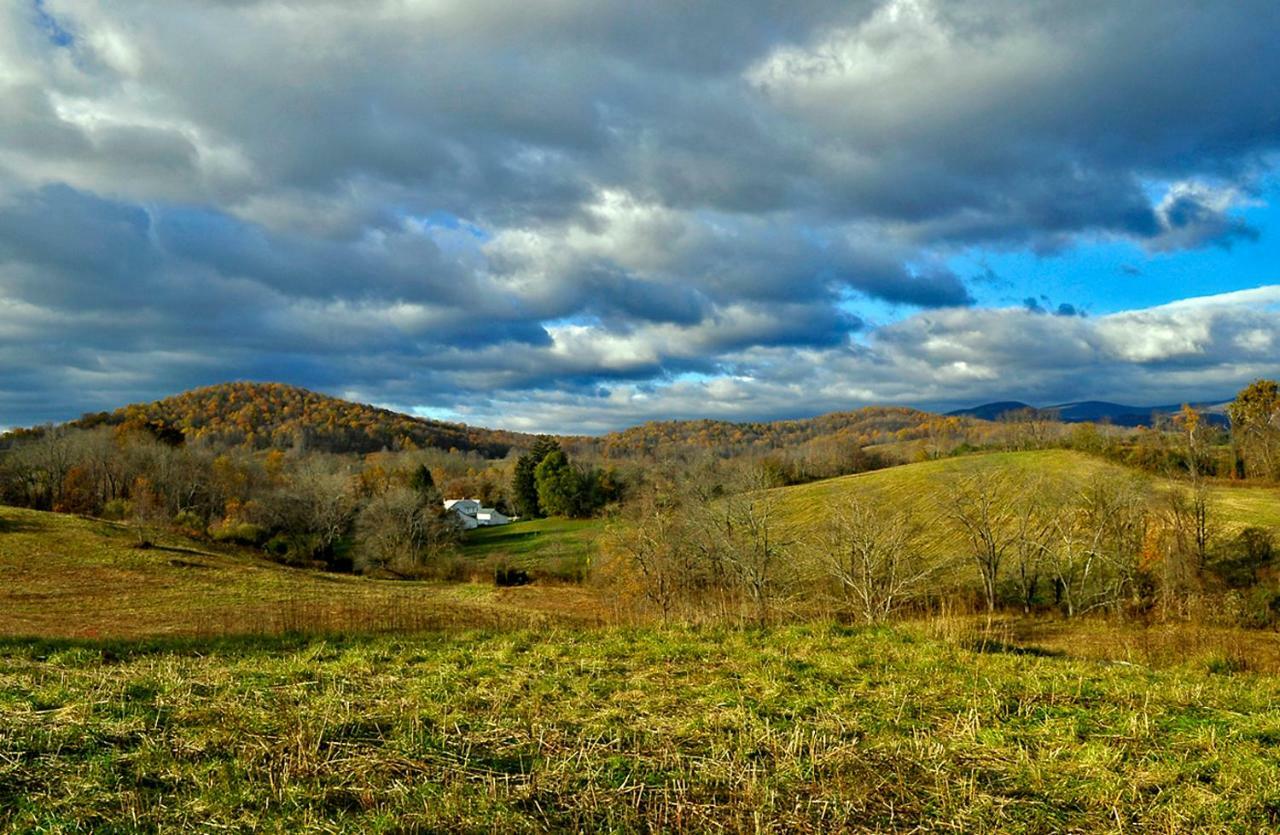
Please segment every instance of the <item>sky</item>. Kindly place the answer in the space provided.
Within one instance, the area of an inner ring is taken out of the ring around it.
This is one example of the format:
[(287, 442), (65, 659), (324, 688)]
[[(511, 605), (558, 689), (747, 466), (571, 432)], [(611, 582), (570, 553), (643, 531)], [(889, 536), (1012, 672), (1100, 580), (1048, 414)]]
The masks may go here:
[(665, 418), (782, 419), (883, 403), (942, 409), (1010, 398), (1045, 405), (1095, 398), (1145, 405), (1226, 399), (1254, 378), (1280, 374), (1280, 8), (1275, 1), (1093, 0), (729, 0), (660, 4), (543, 0), (371, 0), (8, 0), (0, 5), (0, 427), (59, 420), (228, 380), (279, 381), (426, 416), (527, 431), (598, 432)]

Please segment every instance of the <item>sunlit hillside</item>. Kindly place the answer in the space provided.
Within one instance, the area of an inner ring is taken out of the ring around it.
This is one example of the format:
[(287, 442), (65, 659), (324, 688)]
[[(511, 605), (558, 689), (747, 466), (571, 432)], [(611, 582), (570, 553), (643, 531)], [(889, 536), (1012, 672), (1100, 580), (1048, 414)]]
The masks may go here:
[[(936, 519), (942, 513), (948, 486), (972, 474), (1001, 472), (1033, 478), (1057, 479), (1083, 486), (1091, 480), (1108, 475), (1130, 477), (1148, 481), (1161, 490), (1186, 488), (1180, 483), (1156, 477), (1084, 453), (1058, 449), (1020, 452), (998, 452), (941, 459), (777, 489), (786, 518), (803, 526), (807, 519), (833, 511), (843, 499), (861, 494), (882, 500), (887, 507), (913, 511), (923, 522)], [(1223, 528), (1229, 530), (1251, 525), (1280, 529), (1280, 488), (1255, 486), (1236, 486), (1222, 481), (1211, 488), (1214, 509)]]
[(405, 630), (538, 624), (552, 619), (569, 622), (595, 618), (589, 596), (580, 589), (565, 587), (496, 589), (490, 584), (468, 583), (453, 584), (383, 580), (294, 569), (269, 562), (253, 552), (230, 549), (209, 550), (208, 545), (168, 535), (152, 548), (137, 548), (134, 533), (115, 523), (0, 506), (0, 636), (105, 637), (255, 633)]

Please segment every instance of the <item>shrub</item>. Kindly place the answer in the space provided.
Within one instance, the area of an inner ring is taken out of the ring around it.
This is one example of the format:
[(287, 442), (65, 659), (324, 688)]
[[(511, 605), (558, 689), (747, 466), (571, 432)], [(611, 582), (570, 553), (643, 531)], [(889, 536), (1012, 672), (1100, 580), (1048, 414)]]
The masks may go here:
[(516, 567), (504, 565), (495, 568), (494, 579), (495, 585), (502, 587), (509, 587), (526, 585), (531, 582), (530, 576), (526, 570)]
[(201, 536), (205, 532), (206, 524), (203, 517), (191, 510), (184, 510), (175, 515), (173, 521), (173, 525), (189, 536), (196, 537)]
[(254, 546), (262, 545), (268, 532), (260, 526), (248, 522), (227, 521), (215, 526), (210, 529), (210, 534), (215, 541)]

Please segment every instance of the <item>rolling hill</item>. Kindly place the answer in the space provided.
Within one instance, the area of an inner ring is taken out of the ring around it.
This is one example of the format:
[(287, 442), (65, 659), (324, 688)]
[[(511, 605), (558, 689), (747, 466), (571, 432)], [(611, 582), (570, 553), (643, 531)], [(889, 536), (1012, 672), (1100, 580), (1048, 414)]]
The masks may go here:
[[(148, 428), (160, 436), (257, 449), (286, 449), (296, 446), (336, 453), (366, 453), (389, 449), (435, 448), (477, 453), (491, 459), (531, 447), (535, 435), (412, 416), (279, 383), (233, 382), (196, 389), (149, 403), (127, 405), (113, 411), (86, 414), (69, 425), (81, 427), (128, 424)], [(1011, 412), (1034, 408), (1021, 401), (1002, 401), (940, 414), (904, 407), (874, 406), (800, 419), (738, 422), (708, 419), (655, 421), (598, 436), (559, 436), (570, 452), (617, 460), (659, 456), (687, 450), (712, 450), (720, 454), (798, 452), (815, 459), (847, 457), (850, 447), (877, 447), (887, 449), (945, 434), (979, 444), (997, 428), (992, 422)], [(1150, 424), (1153, 414), (1173, 414), (1180, 406), (1138, 407), (1100, 401), (1086, 401), (1043, 408), (1065, 422), (1104, 421), (1127, 428)], [(1210, 422), (1224, 426), (1226, 418), (1221, 404), (1200, 406)], [(0, 439), (0, 443), (42, 431), (38, 428), (17, 430)]]
[(724, 452), (763, 451), (794, 449), (809, 444), (817, 448), (825, 444), (866, 446), (919, 439), (940, 428), (960, 432), (982, 422), (968, 418), (947, 420), (944, 416), (906, 407), (871, 406), (851, 411), (831, 413), (811, 418), (762, 422), (733, 422), (717, 420), (680, 420), (652, 422), (584, 441), (608, 457), (627, 457), (645, 454), (656, 454), (680, 448), (713, 449)]
[(415, 417), (278, 383), (232, 382), (201, 388), (150, 403), (133, 404), (108, 413), (88, 414), (73, 424), (81, 426), (131, 423), (180, 431), (187, 439), (258, 448), (286, 448), (299, 444), (324, 451), (365, 453), (388, 449), (433, 447), (477, 452), (489, 457), (503, 457), (513, 448), (524, 448), (532, 444), (533, 436)]
[[(1171, 487), (1172, 483), (1081, 452), (1069, 450), (1042, 450), (1018, 452), (995, 452), (916, 463), (777, 489), (774, 493), (781, 498), (784, 517), (801, 526), (814, 510), (833, 507), (844, 498), (865, 491), (884, 498), (889, 506), (915, 511), (925, 520), (938, 515), (937, 490), (969, 473), (995, 470), (1052, 476), (1068, 476), (1082, 481), (1105, 474), (1131, 475), (1154, 480), (1158, 487)], [(1212, 494), (1221, 523), (1228, 529), (1254, 525), (1269, 528), (1280, 534), (1280, 489), (1272, 487), (1237, 487), (1223, 484), (1212, 488)], [(936, 547), (951, 547), (955, 542), (941, 540)]]
[(170, 535), (148, 550), (134, 547), (134, 535), (122, 525), (79, 517), (0, 506), (0, 636), (116, 638), (167, 635), (275, 634), (288, 631), (335, 632), (522, 626), (592, 619), (591, 597), (579, 588), (547, 586), (501, 589), (478, 583), (449, 584), (375, 579), (287, 568), (246, 550), (218, 548)]
[[(163, 437), (258, 449), (287, 449), (300, 444), (310, 449), (342, 453), (368, 453), (385, 449), (434, 448), (476, 452), (490, 458), (503, 458), (512, 450), (524, 450), (533, 444), (534, 435), (416, 417), (279, 383), (233, 382), (196, 389), (149, 403), (127, 405), (113, 411), (87, 414), (69, 424), (81, 428), (125, 424), (145, 427)], [(844, 455), (849, 447), (918, 440), (941, 428), (958, 432), (984, 423), (971, 418), (949, 418), (906, 407), (868, 407), (809, 418), (763, 422), (734, 422), (718, 420), (677, 420), (652, 422), (600, 436), (559, 436), (572, 451), (620, 460), (690, 449), (712, 449), (722, 454), (795, 449), (808, 444), (818, 455)], [(4, 438), (12, 440), (44, 430), (39, 428), (14, 431)]]

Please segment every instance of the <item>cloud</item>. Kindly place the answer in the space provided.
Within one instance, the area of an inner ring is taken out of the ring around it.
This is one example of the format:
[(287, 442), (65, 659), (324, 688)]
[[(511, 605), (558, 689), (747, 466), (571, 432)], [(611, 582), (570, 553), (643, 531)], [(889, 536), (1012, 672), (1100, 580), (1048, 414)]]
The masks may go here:
[(943, 401), (1017, 381), (1020, 388), (1067, 386), (1055, 368), (1147, 367), (1141, 385), (1187, 381), (1198, 356), (1262, 356), (1272, 345), (1265, 321), (1223, 337), (1225, 323), (1159, 311), (1129, 322), (1081, 315), (1097, 298), (1050, 304), (1051, 287), (1035, 287), (1029, 310), (984, 309), (1000, 279), (988, 269), (974, 277), (952, 265), (993, 252), (1053, 252), (1102, 240), (1160, 253), (1248, 244), (1261, 234), (1242, 214), (1259, 200), (1280, 141), (1275, 115), (1280, 52), (1265, 47), (1280, 25), (1275, 3), (1138, 2), (1107, 6), (991, 0), (685, 4), (660, 16), (621, 3), (347, 2), (46, 0), (0, 8), (0, 360), (0, 423), (46, 419), (233, 376), (280, 379), (494, 420), (547, 421), (580, 408), (590, 426), (693, 404), (743, 415), (814, 411), (873, 399)]
[(531, 430), (573, 426), (578, 431), (602, 431), (646, 419), (707, 416), (733, 420), (794, 417), (801, 402), (805, 413), (829, 412), (875, 402), (946, 408), (1017, 396), (1036, 402), (1066, 402), (1091, 396), (1143, 405), (1187, 400), (1189, 393), (1224, 399), (1259, 375), (1274, 374), (1276, 351), (1280, 344), (1280, 286), (1267, 286), (1248, 291), (1186, 300), (1180, 303), (1089, 318), (1044, 315), (1022, 307), (995, 309), (957, 309), (919, 314), (869, 333), (866, 343), (797, 352), (763, 348), (744, 351), (733, 357), (733, 371), (710, 378), (675, 379), (656, 386), (630, 383), (612, 386), (607, 397), (556, 390), (532, 403), (513, 393), (498, 392), (487, 403), (462, 406), (462, 414), (480, 423), (498, 414), (508, 415), (508, 424)]
[(1194, 182), (1175, 183), (1156, 207), (1161, 232), (1146, 242), (1148, 248), (1157, 251), (1198, 248), (1208, 245), (1212, 245), (1228, 249), (1239, 240), (1258, 240), (1260, 232), (1241, 218), (1232, 216), (1229, 212), (1246, 201), (1236, 188), (1216, 188)]
[(1063, 302), (1054, 307), (1046, 295), (1038, 297), (1028, 297), (1023, 300), (1022, 305), (1027, 312), (1039, 315), (1043, 315), (1051, 313), (1056, 316), (1062, 316), (1073, 317), (1078, 316), (1083, 317), (1088, 315), (1074, 304)]
[[(1181, 182), (1194, 175), (1245, 176), (1280, 138), (1267, 106), (1280, 58), (1255, 46), (1259, 32), (1276, 31), (1280, 14), (1270, 2), (1244, 2), (1214, 10), (1195, 3), (1137, 2), (1100, 11), (1084, 4), (1028, 4), (1006, 0), (799, 3), (764, 14), (743, 4), (708, 4), (648, 20), (625, 9), (576, 3), (528, 5), (516, 14), (500, 3), (380, 3), (357, 9), (338, 3), (249, 2), (212, 5), (186, 0), (156, 6), (64, 0), (7, 10), (5, 100), (29, 103), (10, 118), (3, 143), (10, 173), (18, 181), (58, 179), (80, 188), (123, 197), (207, 202), (260, 223), (291, 223), (312, 202), (343, 202), (348, 224), (376, 223), (388, 203), (412, 210), (445, 210), (497, 228), (573, 217), (605, 189), (669, 208), (755, 214), (799, 210), (828, 222), (885, 221), (909, 241), (1051, 238), (1099, 231), (1145, 239), (1162, 235), (1162, 217), (1142, 187), (1145, 181)], [(61, 47), (48, 42), (51, 25), (73, 36)]]

